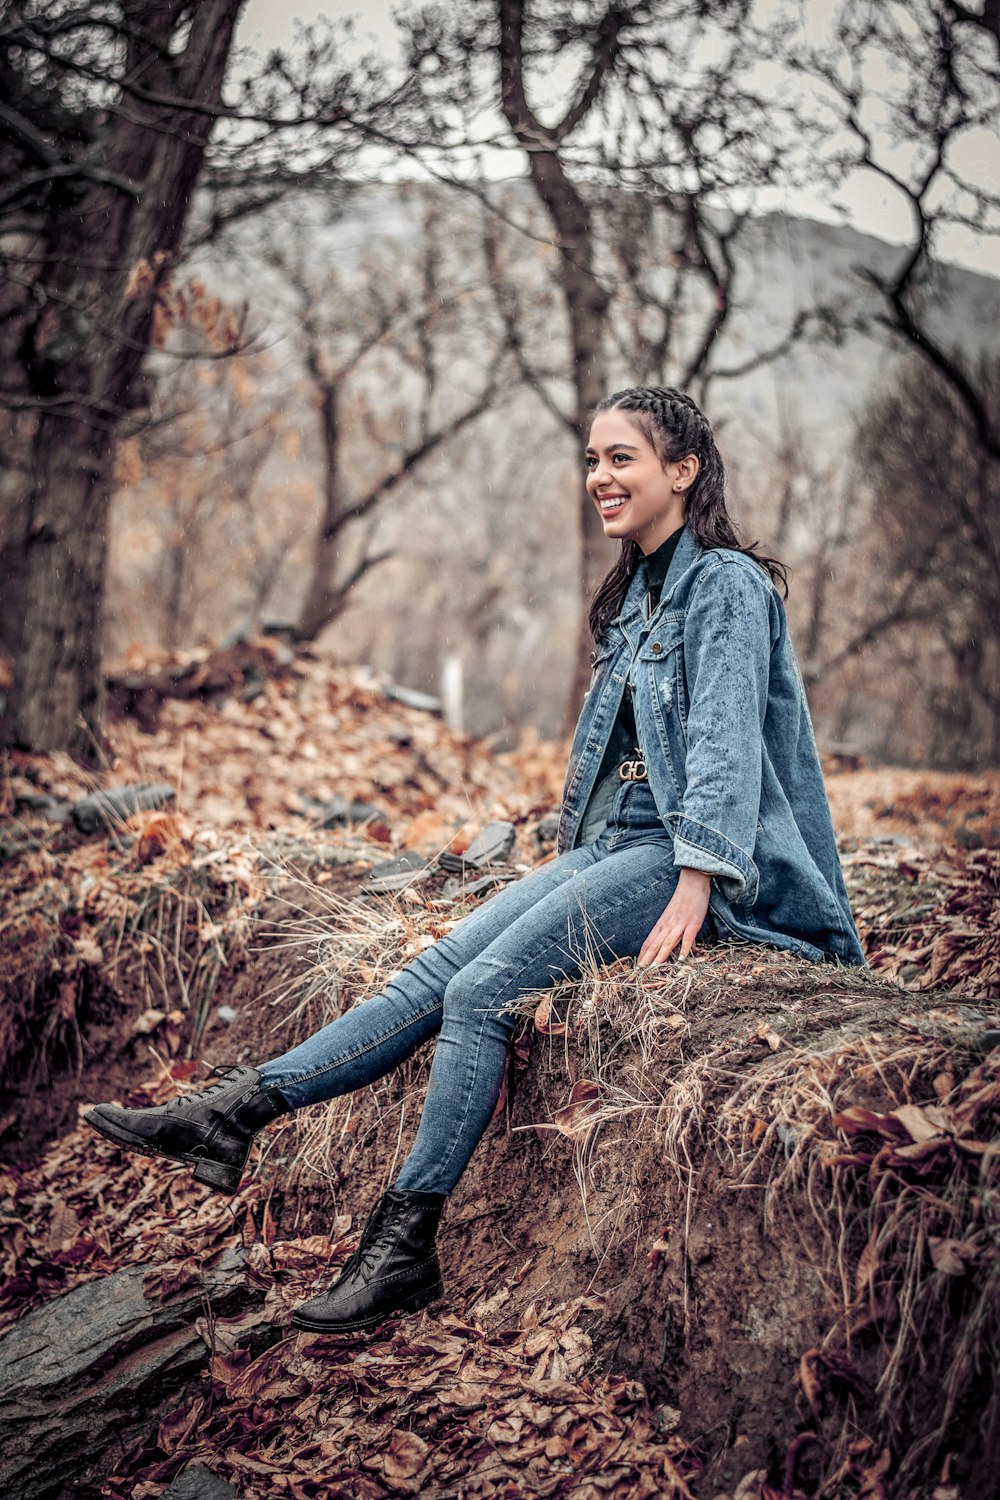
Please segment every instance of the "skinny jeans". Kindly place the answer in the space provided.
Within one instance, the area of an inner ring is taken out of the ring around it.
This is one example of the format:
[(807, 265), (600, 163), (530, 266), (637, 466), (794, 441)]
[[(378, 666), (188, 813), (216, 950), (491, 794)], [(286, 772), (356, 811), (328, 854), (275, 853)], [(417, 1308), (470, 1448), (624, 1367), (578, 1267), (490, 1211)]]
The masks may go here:
[(448, 1194), (454, 1188), (490, 1121), (500, 1095), (520, 997), (562, 981), (578, 979), (586, 968), (636, 954), (675, 891), (679, 873), (673, 862), (673, 842), (659, 817), (647, 782), (626, 782), (616, 791), (607, 826), (594, 842), (564, 854), (495, 894), (392, 979), (381, 993), (356, 1005), (290, 1051), (259, 1066), (267, 1085), (277, 1087), (293, 1109), (344, 1094), (381, 1078), (436, 1034), (430, 1078), (417, 1136), (394, 1185), (401, 1190)]

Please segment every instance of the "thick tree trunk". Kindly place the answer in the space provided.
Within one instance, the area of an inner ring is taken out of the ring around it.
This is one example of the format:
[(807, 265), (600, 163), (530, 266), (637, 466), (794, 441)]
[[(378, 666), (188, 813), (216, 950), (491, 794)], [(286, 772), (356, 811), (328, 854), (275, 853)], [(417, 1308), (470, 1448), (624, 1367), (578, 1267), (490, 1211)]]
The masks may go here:
[(39, 422), (33, 454), (33, 478), (26, 532), (20, 540), (21, 592), (14, 706), (16, 739), (27, 744), (63, 748), (90, 759), (104, 710), (101, 665), (102, 603), (107, 554), (107, 526), (110, 490), (111, 444), (106, 434), (75, 421), (45, 416)]
[[(220, 99), (226, 64), (242, 0), (209, 0), (193, 9), (181, 0), (163, 0), (156, 8), (131, 0), (121, 8), (129, 34), (127, 76), (142, 80), (145, 98), (129, 98), (121, 112), (110, 111), (106, 149), (107, 178), (80, 194), (72, 212), (52, 215), (46, 249), (52, 270), (45, 285), (52, 322), (38, 326), (27, 358), (29, 383), (42, 408), (35, 435), (33, 480), (9, 557), (18, 578), (13, 626), (14, 674), (4, 735), (13, 742), (92, 755), (101, 733), (101, 635), (115, 438), (135, 396), (159, 292), (180, 242), (192, 194)], [(129, 283), (142, 261), (151, 272), (137, 294)]]

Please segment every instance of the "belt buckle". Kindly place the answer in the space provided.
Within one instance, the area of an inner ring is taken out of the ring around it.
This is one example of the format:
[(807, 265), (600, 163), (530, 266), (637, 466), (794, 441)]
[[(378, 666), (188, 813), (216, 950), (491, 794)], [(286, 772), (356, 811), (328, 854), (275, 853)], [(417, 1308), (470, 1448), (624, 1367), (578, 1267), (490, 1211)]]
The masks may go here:
[(642, 782), (648, 779), (647, 767), (640, 749), (637, 747), (634, 752), (633, 757), (622, 762), (619, 767), (619, 777), (622, 782)]

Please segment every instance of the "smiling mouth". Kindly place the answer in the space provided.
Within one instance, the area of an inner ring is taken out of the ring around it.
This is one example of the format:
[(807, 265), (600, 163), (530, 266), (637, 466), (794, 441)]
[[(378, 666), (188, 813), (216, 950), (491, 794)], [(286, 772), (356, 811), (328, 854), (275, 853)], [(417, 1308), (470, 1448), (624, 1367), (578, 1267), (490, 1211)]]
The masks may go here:
[(605, 497), (598, 497), (598, 504), (602, 514), (609, 514), (621, 508), (628, 500), (628, 496), (619, 494)]

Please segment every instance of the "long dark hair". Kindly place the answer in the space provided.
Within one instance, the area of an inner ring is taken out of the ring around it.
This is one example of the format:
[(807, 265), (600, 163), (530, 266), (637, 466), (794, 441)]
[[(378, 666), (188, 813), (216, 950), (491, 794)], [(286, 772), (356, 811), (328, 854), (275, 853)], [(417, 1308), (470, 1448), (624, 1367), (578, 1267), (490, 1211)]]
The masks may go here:
[[(787, 594), (787, 574), (783, 563), (757, 552), (757, 543), (743, 544), (726, 509), (724, 467), (709, 423), (690, 395), (670, 387), (644, 386), (626, 388), (602, 400), (591, 415), (614, 407), (630, 414), (657, 454), (663, 467), (693, 453), (699, 460), (698, 475), (686, 493), (686, 523), (704, 548), (728, 548), (753, 558)], [(599, 641), (620, 609), (643, 554), (636, 541), (625, 539), (618, 559), (595, 592), (589, 609), (589, 624), (594, 640)]]

